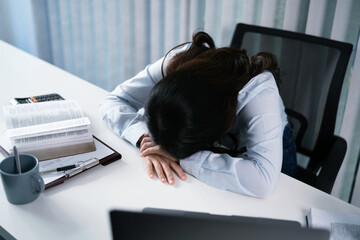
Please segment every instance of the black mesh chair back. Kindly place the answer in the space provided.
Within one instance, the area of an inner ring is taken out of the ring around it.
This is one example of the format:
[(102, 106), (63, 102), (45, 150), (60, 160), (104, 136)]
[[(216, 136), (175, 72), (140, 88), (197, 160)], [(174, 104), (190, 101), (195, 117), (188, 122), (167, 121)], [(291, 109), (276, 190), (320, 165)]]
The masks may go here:
[[(234, 33), (231, 46), (247, 50), (249, 57), (258, 52), (265, 51), (273, 53), (279, 61), (281, 85), (279, 90), (284, 103), (290, 121), (293, 125), (296, 139), (297, 151), (310, 159), (305, 169), (299, 169), (297, 178), (326, 192), (330, 193), (346, 151), (346, 144), (345, 140), (334, 135), (338, 105), (344, 77), (352, 49), (351, 44), (336, 41), (294, 32), (243, 24), (238, 24)], [(336, 156), (328, 156), (336, 151)]]

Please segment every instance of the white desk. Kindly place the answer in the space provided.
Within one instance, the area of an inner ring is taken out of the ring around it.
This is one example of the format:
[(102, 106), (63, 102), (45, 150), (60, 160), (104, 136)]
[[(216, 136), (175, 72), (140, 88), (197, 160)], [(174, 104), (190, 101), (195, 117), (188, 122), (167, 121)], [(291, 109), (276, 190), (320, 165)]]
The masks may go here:
[[(258, 216), (272, 218), (295, 220), (306, 226), (305, 217), (311, 207), (315, 207), (345, 213), (360, 213), (360, 209), (289, 177), (281, 175), (278, 185), (274, 193), (264, 200), (248, 197), (213, 188), (189, 176), (187, 181), (183, 182), (177, 179), (174, 186), (163, 184), (158, 180), (151, 180), (146, 173), (144, 161), (139, 155), (139, 151), (113, 134), (100, 119), (98, 109), (99, 102), (107, 95), (106, 91), (0, 41), (0, 106), (8, 104), (9, 98), (43, 94), (56, 92), (68, 99), (77, 99), (92, 123), (94, 135), (104, 141), (122, 154), (123, 159), (105, 167), (99, 166), (73, 178), (54, 188), (47, 190), (34, 202), (24, 205), (13, 205), (7, 202), (1, 183), (0, 196), (0, 225), (15, 237), (19, 239), (111, 239), (111, 232), (108, 212), (112, 209), (121, 209), (140, 210), (145, 207), (169, 208), (205, 212), (228, 215)], [(0, 130), (5, 130), (4, 116), (1, 109), (0, 118)]]

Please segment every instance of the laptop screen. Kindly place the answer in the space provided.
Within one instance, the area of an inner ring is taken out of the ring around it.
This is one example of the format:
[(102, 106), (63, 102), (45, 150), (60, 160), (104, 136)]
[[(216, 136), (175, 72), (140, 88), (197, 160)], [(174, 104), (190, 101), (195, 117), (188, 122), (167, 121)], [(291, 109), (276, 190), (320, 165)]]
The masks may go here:
[(153, 239), (160, 240), (178, 240), (197, 239), (201, 240), (222, 239), (276, 239), (280, 240), (284, 239), (293, 239), (322, 240), (329, 239), (329, 231), (323, 230), (301, 228), (299, 222), (272, 219), (236, 216), (230, 216), (214, 215), (203, 213), (157, 209), (144, 209), (144, 212), (137, 212), (118, 210), (114, 210), (110, 212), (110, 216), (113, 239), (144, 239), (149, 240)]

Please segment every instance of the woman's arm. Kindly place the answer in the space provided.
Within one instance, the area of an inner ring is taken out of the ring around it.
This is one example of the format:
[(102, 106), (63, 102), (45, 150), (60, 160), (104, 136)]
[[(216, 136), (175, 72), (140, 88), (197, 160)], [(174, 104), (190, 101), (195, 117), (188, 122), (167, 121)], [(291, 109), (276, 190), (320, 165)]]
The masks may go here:
[[(100, 111), (102, 118), (107, 124), (116, 134), (130, 142), (135, 146), (141, 136), (148, 131), (144, 119), (144, 105), (147, 97), (154, 85), (162, 79), (161, 68), (164, 57), (154, 63), (149, 65), (135, 76), (132, 78), (118, 85), (103, 101), (100, 105)], [(191, 45), (187, 44), (170, 52), (166, 58), (163, 65), (164, 71), (165, 73), (169, 61), (178, 53), (187, 49)]]
[[(164, 61), (163, 58), (148, 66), (142, 71), (132, 78), (118, 85), (103, 101), (100, 105), (100, 111), (102, 118), (107, 124), (116, 134), (130, 142), (135, 146), (145, 143), (150, 138), (146, 134), (148, 131), (144, 118), (144, 105), (147, 97), (153, 87), (163, 78), (161, 68), (163, 64), (163, 71), (165, 72), (170, 60), (178, 53), (189, 48), (191, 44), (187, 44), (170, 52)], [(175, 171), (182, 180), (186, 180), (186, 176), (178, 162), (165, 156), (157, 154), (148, 154), (145, 159), (149, 175), (152, 179), (156, 173), (162, 182), (167, 182), (173, 185), (175, 180), (172, 171)]]
[[(283, 131), (286, 120), (281, 112), (283, 107), (277, 93), (264, 91), (245, 106), (240, 112), (241, 116), (239, 120), (241, 123), (245, 124), (243, 134), (246, 138), (246, 156), (240, 155), (236, 157), (232, 157), (227, 154), (219, 154), (208, 151), (201, 151), (185, 159), (180, 160), (180, 165), (184, 171), (209, 185), (242, 194), (256, 197), (263, 198), (270, 194), (275, 188), (280, 173), (282, 161), (282, 141)], [(144, 157), (153, 154), (166, 156), (161, 147), (150, 143), (148, 146), (142, 145), (141, 152)], [(162, 166), (170, 166), (170, 162), (163, 162)], [(160, 169), (160, 176), (164, 176), (161, 170), (169, 167)], [(148, 169), (150, 176), (152, 171)]]
[(161, 70), (162, 58), (152, 65), (148, 65), (145, 69), (132, 78), (118, 85), (103, 101), (100, 105), (100, 111), (102, 118), (107, 124), (116, 134), (130, 142), (136, 146), (136, 143), (141, 136), (148, 130), (144, 121), (144, 114), (143, 109), (146, 98), (153, 87), (159, 79), (158, 76)]
[(276, 91), (268, 90), (262, 92), (249, 102), (240, 112), (241, 115), (240, 120), (243, 126), (241, 126), (243, 134), (241, 136), (247, 138), (245, 139), (247, 150), (244, 156), (232, 157), (226, 154), (218, 154), (207, 151), (199, 152), (187, 158), (180, 161), (181, 167), (188, 173), (211, 186), (232, 191), (238, 193), (256, 197), (263, 198), (270, 194), (275, 188), (280, 173), (282, 161), (282, 140), (284, 124), (286, 120), (281, 112), (283, 109), (281, 101)]
[[(275, 188), (281, 170), (283, 149), (282, 148), (283, 129), (287, 122), (283, 104), (279, 95), (274, 79), (270, 73), (265, 73), (260, 76), (249, 84), (244, 90), (239, 93), (239, 105), (241, 108), (236, 121), (239, 142), (245, 144), (247, 151), (243, 154), (236, 157), (232, 157), (227, 154), (219, 154), (208, 151), (201, 151), (187, 158), (180, 160), (180, 164), (183, 170), (209, 185), (238, 193), (256, 197), (263, 198), (270, 194)], [(164, 155), (159, 147), (155, 145), (144, 146), (141, 148), (142, 156), (146, 156), (152, 154)]]

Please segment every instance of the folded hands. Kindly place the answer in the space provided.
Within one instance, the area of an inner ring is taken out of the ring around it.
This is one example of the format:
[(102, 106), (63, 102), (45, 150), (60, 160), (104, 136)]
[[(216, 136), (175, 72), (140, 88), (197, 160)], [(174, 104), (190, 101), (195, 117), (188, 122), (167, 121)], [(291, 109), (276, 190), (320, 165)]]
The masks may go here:
[(155, 144), (150, 137), (148, 133), (143, 135), (141, 140), (140, 147), (141, 156), (145, 158), (147, 170), (150, 178), (154, 178), (156, 173), (160, 180), (164, 183), (168, 182), (171, 186), (175, 183), (175, 179), (173, 173), (174, 171), (182, 181), (186, 180), (186, 175), (179, 164), (179, 160), (173, 157), (159, 145)]

